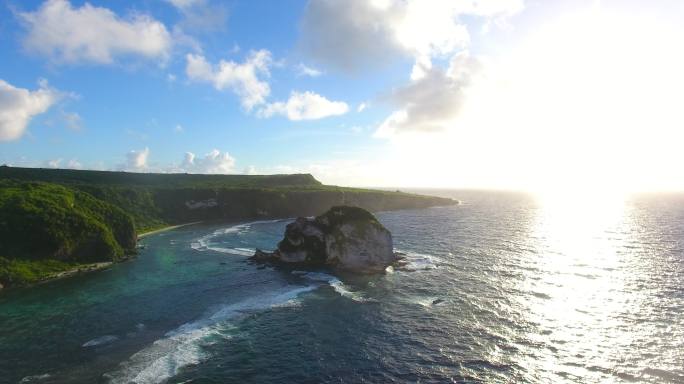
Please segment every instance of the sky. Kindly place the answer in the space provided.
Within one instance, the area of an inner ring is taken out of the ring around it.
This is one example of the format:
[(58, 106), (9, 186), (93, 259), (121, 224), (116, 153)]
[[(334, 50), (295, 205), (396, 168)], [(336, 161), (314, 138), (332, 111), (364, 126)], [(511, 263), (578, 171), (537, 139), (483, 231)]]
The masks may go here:
[(673, 0), (635, 1), (551, 0), (285, 0), (143, 0), (135, 2), (56, 0), (6, 0), (0, 3), (0, 163), (12, 166), (162, 172), (260, 174), (309, 172), (324, 183), (349, 186), (523, 189), (540, 191), (583, 189), (632, 191), (684, 189), (684, 119), (682, 106), (684, 83), (684, 2)]

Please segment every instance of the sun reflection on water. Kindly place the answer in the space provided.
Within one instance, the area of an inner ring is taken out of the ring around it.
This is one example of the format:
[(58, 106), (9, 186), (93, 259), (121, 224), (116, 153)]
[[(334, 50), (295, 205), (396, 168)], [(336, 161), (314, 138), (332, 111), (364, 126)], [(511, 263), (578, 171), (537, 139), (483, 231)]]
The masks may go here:
[(534, 267), (523, 283), (522, 291), (532, 292), (532, 297), (524, 299), (529, 311), (529, 321), (538, 328), (529, 335), (539, 348), (531, 348), (529, 356), (535, 356), (525, 363), (530, 370), (550, 375), (541, 379), (564, 377), (571, 381), (575, 378), (599, 377), (608, 373), (623, 379), (629, 374), (614, 369), (614, 361), (629, 358), (619, 355), (630, 348), (622, 348), (631, 344), (632, 334), (623, 314), (637, 310), (645, 298), (643, 292), (625, 289), (630, 280), (624, 263), (630, 263), (629, 256), (625, 251), (632, 233), (629, 208), (624, 197), (595, 195), (587, 198), (577, 195), (562, 199), (540, 197), (536, 220), (529, 239), (535, 250)]

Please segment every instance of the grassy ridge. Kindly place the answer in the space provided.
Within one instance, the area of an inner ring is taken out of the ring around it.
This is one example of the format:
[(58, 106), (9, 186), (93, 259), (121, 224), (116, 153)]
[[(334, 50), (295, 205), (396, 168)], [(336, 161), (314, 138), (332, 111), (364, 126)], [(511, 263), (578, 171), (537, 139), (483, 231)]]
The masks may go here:
[(130, 186), (168, 188), (224, 188), (228, 187), (235, 188), (280, 188), (289, 186), (300, 187), (319, 187), (323, 185), (310, 174), (256, 175), (216, 175), (194, 174), (138, 173), (105, 171), (82, 170), (27, 168), (0, 166), (0, 179), (9, 179), (29, 181), (39, 181), (63, 184), (80, 185), (119, 186), (132, 187)]

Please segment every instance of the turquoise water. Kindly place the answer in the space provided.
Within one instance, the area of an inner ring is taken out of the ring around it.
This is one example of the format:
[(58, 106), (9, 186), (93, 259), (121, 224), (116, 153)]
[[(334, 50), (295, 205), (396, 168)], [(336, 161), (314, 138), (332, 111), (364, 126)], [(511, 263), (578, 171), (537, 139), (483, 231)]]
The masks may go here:
[(376, 276), (334, 276), (327, 272), (280, 271), (251, 264), (244, 259), (257, 247), (270, 250), (280, 238), (288, 221), (197, 225), (154, 235), (142, 241), (145, 247), (137, 259), (100, 272), (0, 295), (0, 382), (71, 383), (168, 383), (469, 382), (684, 382), (684, 197), (675, 195), (643, 197), (609, 204), (553, 203), (518, 193), (440, 192), (464, 200), (460, 206), (379, 213), (378, 217), (394, 234), (396, 249), (408, 254), (408, 267)]

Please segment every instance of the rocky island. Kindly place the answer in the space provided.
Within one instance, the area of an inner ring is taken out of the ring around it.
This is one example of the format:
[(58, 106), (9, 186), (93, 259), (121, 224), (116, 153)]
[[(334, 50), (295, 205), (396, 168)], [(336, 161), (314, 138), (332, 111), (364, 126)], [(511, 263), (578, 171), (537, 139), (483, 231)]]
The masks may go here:
[(397, 257), (393, 251), (392, 235), (371, 213), (361, 207), (343, 206), (335, 206), (323, 214), (314, 218), (299, 217), (293, 222), (287, 225), (284, 237), (274, 252), (265, 252), (258, 249), (252, 259), (258, 262), (266, 262), (304, 267), (328, 267), (339, 270), (357, 273), (375, 273), (384, 271), (387, 267), (397, 261)]

